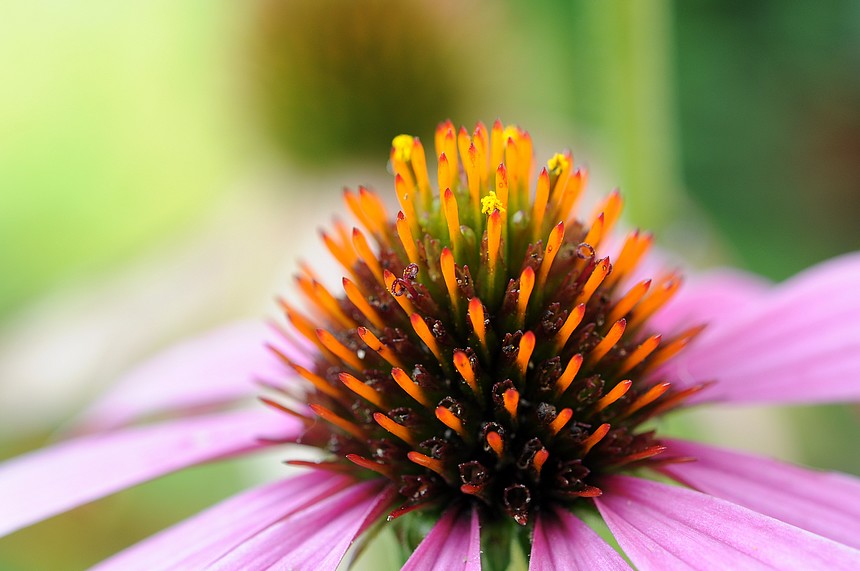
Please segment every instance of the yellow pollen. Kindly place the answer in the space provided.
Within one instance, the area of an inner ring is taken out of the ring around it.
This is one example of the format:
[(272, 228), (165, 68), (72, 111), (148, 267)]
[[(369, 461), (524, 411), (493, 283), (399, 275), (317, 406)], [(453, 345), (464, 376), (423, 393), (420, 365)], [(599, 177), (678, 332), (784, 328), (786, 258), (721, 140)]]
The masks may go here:
[(557, 153), (548, 161), (547, 166), (549, 171), (553, 176), (557, 176), (565, 170), (570, 168), (570, 159), (563, 154)]
[(520, 132), (516, 125), (510, 125), (504, 128), (503, 135), (503, 140), (506, 142), (509, 138), (516, 142), (519, 138)]
[(489, 214), (496, 210), (502, 212), (506, 211), (503, 204), (494, 191), (490, 190), (488, 196), (481, 198), (482, 212), (484, 214)]
[(394, 154), (394, 158), (399, 161), (406, 162), (410, 161), (414, 138), (410, 135), (402, 134), (395, 137), (392, 142), (392, 146)]

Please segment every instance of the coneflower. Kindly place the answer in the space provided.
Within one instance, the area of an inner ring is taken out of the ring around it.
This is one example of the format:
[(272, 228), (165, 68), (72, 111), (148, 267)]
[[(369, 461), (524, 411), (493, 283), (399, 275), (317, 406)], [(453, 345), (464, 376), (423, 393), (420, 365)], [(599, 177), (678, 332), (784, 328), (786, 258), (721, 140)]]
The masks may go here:
[(647, 319), (679, 289), (681, 278), (671, 273), (625, 285), (652, 241), (648, 234), (630, 232), (615, 263), (599, 251), (621, 212), (622, 196), (614, 191), (586, 222), (573, 215), (587, 176), (567, 154), (554, 155), (540, 171), (533, 197), (531, 192), (532, 146), (528, 133), (496, 123), (490, 132), (480, 123), (472, 136), (446, 122), (436, 132), (439, 192), (432, 190), (422, 142), (404, 135), (394, 139), (391, 160), (401, 212), (388, 216), (380, 199), (367, 189), (346, 193), (346, 203), (364, 229), (339, 227), (323, 240), (348, 273), (343, 279), (344, 294), (331, 294), (307, 269), (296, 279), (314, 311), (312, 319), (284, 303), (288, 319), (319, 351), (311, 371), (282, 356), (312, 387), (302, 398), (314, 412), (301, 441), (333, 452), (332, 461), (317, 466), (343, 471), (345, 461), (386, 478), (399, 491), (401, 504), (388, 516), (393, 519), (416, 508), (435, 509), (458, 503), (478, 506), (485, 522), (509, 520), (525, 527), (536, 512), (601, 495), (599, 476), (667, 460), (666, 448), (642, 423), (675, 407), (705, 385), (678, 390), (647, 375), (688, 343), (701, 326), (666, 339), (648, 327)]
[[(0, 517), (0, 529), (9, 531), (106, 493), (190, 464), (293, 441), (322, 451), (321, 461), (288, 461), (311, 472), (241, 494), (106, 561), (101, 568), (334, 569), (357, 537), (390, 524), (412, 552), (407, 569), (505, 569), (512, 543), (528, 551), (532, 569), (617, 569), (628, 564), (577, 516), (598, 511), (631, 561), (640, 569), (701, 568), (857, 568), (860, 564), (860, 484), (850, 477), (817, 473), (756, 457), (659, 437), (652, 419), (695, 401), (808, 402), (855, 399), (860, 393), (860, 328), (848, 316), (860, 317), (860, 259), (850, 255), (773, 289), (733, 273), (701, 279), (687, 290), (674, 270), (648, 276), (649, 233), (615, 231), (623, 203), (614, 191), (588, 217), (576, 215), (587, 176), (568, 153), (555, 155), (536, 169), (530, 135), (516, 127), (478, 125), (472, 134), (447, 122), (438, 127), (435, 140), (437, 190), (433, 188), (422, 142), (406, 135), (394, 139), (390, 159), (400, 211), (391, 217), (379, 197), (365, 188), (344, 195), (360, 229), (338, 224), (322, 240), (344, 269), (343, 292), (331, 290), (305, 265), (295, 280), (308, 301), (301, 306), (282, 302), (289, 324), (267, 348), (292, 373), (287, 380), (267, 363), (270, 394), (261, 400), (282, 414), (234, 411), (139, 427), (122, 427), (154, 413), (227, 403), (248, 391), (221, 369), (225, 364), (248, 372), (259, 363), (260, 355), (232, 335), (188, 349), (190, 360), (172, 356), (167, 367), (146, 369), (91, 411), (90, 419), (101, 431), (13, 461), (0, 468), (0, 501), (14, 509)], [(649, 473), (671, 478), (693, 490), (641, 478)], [(58, 465), (75, 463), (62, 481), (54, 476)], [(189, 386), (166, 386), (181, 375), (189, 378)], [(142, 392), (141, 381), (156, 383)]]

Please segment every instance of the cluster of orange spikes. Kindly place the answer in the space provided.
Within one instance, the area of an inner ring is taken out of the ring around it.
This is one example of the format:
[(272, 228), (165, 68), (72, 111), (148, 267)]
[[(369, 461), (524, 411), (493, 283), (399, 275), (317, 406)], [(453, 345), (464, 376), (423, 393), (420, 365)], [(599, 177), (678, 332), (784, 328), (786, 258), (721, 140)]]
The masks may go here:
[(346, 204), (363, 229), (336, 223), (332, 234), (322, 233), (325, 245), (346, 270), (342, 293), (331, 293), (305, 265), (296, 280), (307, 301), (308, 316), (283, 301), (289, 323), (319, 350), (314, 367), (307, 369), (280, 355), (309, 384), (305, 399), (313, 415), (289, 409), (308, 424), (303, 442), (330, 450), (332, 459), (316, 465), (392, 479), (404, 499), (391, 516), (454, 499), (477, 501), (493, 516), (509, 516), (524, 525), (535, 506), (599, 495), (599, 474), (667, 459), (660, 457), (665, 448), (641, 423), (674, 407), (702, 386), (676, 392), (669, 384), (649, 379), (658, 366), (681, 350), (701, 329), (695, 327), (668, 341), (648, 330), (647, 319), (673, 296), (682, 282), (677, 274), (626, 284), (651, 245), (651, 235), (633, 231), (626, 236), (614, 261), (596, 254), (620, 217), (623, 199), (617, 191), (610, 193), (585, 224), (572, 215), (588, 178), (569, 153), (554, 155), (538, 174), (534, 194), (529, 186), (535, 166), (529, 133), (496, 122), (490, 131), (480, 122), (471, 135), (446, 121), (435, 133), (438, 193), (433, 190), (421, 141), (402, 135), (393, 141), (390, 162), (400, 211), (392, 218), (380, 197), (365, 188), (345, 193)]

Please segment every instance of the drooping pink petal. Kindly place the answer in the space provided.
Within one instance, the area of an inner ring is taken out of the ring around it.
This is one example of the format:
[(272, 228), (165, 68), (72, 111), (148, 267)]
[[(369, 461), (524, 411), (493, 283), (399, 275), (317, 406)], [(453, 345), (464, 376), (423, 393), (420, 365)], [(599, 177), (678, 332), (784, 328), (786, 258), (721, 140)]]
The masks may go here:
[(93, 500), (174, 471), (207, 461), (251, 451), (265, 445), (256, 439), (260, 436), (275, 436), (285, 439), (298, 436), (304, 428), (297, 420), (259, 408), (254, 410), (228, 412), (86, 436), (59, 443), (8, 461), (0, 466), (0, 536)]
[(710, 323), (715, 320), (743, 311), (749, 304), (759, 302), (768, 292), (771, 286), (762, 278), (735, 270), (722, 269), (691, 276), (672, 300), (649, 320), (649, 326), (666, 337), (692, 326)]
[[(254, 395), (258, 388), (252, 383), (256, 378), (283, 377), (285, 369), (272, 352), (265, 347), (266, 342), (277, 338), (277, 334), (262, 323), (248, 322), (220, 329), (177, 345), (141, 365), (126, 375), (84, 412), (78, 423), (83, 430), (102, 430), (117, 427), (147, 416), (224, 404)], [(277, 347), (293, 358), (300, 361), (304, 358), (298, 351), (289, 349), (285, 343), (279, 343)]]
[(323, 471), (314, 472), (286, 479), (242, 493), (149, 538), (97, 565), (92, 571), (149, 571), (175, 569), (202, 569), (256, 534), (283, 518), (339, 491), (352, 484), (353, 480), (346, 476)]
[(475, 507), (469, 510), (459, 507), (452, 507), (445, 512), (418, 546), (403, 567), (403, 571), (481, 571), (480, 523)]
[(860, 568), (860, 551), (721, 499), (688, 489), (627, 476), (611, 476), (602, 481), (603, 495), (594, 499), (598, 509), (622, 548), (637, 568), (643, 571), (673, 569), (771, 569), (794, 570), (824, 569), (849, 571)]
[(355, 539), (389, 508), (397, 491), (391, 487), (385, 487), (381, 481), (375, 480), (351, 486), (282, 520), (275, 523), (229, 552), (210, 566), (211, 570), (260, 569), (288, 569), (302, 571), (335, 570)]
[(593, 531), (588, 525), (566, 510), (559, 509), (552, 512), (542, 512), (536, 519), (529, 566), (529, 571), (553, 571), (559, 569), (574, 571), (606, 571), (629, 570), (629, 566), (619, 554)]
[(690, 442), (667, 440), (671, 453), (697, 458), (694, 462), (668, 464), (661, 469), (673, 478), (705, 493), (719, 497), (855, 548), (860, 547), (860, 479), (837, 473), (814, 471), (778, 461)]
[(709, 380), (719, 381), (712, 387), (692, 399), (752, 403), (836, 402), (860, 399), (860, 384), (856, 380), (860, 374), (860, 295), (860, 255), (854, 254), (841, 257), (811, 269), (775, 288), (760, 301), (739, 312), (728, 312), (722, 317), (716, 316), (709, 326), (693, 344), (666, 365), (658, 374), (681, 387)]

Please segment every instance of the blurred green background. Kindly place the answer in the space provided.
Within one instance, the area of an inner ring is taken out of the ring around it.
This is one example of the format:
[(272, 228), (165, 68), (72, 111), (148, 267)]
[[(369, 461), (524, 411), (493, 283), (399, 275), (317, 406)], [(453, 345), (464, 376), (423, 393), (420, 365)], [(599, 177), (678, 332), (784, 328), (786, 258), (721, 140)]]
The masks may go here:
[[(860, 247), (860, 2), (839, 0), (821, 4), (799, 0), (547, 2), (316, 0), (62, 2), (6, 0), (0, 20), (0, 367), (0, 459), (37, 446), (122, 369), (184, 335), (231, 318), (266, 315), (272, 294), (286, 287), (295, 256), (313, 256), (314, 227), (328, 219), (344, 184), (374, 183), (388, 189), (385, 161), (392, 136), (406, 131), (428, 140), (437, 122), (447, 117), (467, 125), (500, 117), (530, 129), (542, 159), (567, 144), (591, 167), (594, 191), (620, 186), (629, 199), (628, 221), (658, 231), (664, 247), (683, 250), (700, 267), (730, 262), (778, 281), (828, 257)], [(0, 569), (78, 569), (244, 486), (253, 475), (244, 467), (202, 467), (102, 501), (0, 540)], [(761, 419), (760, 441), (737, 443), (818, 466), (860, 473), (856, 451), (857, 413), (846, 406), (776, 411), (751, 410), (685, 427), (710, 440), (732, 442), (733, 426)]]

